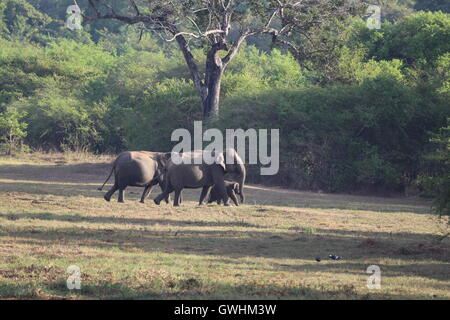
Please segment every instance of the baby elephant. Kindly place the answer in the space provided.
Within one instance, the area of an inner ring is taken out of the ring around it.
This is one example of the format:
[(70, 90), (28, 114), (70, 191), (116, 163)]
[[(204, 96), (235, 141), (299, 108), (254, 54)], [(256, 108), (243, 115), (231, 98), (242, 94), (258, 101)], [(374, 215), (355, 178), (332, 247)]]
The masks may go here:
[[(239, 184), (236, 182), (229, 181), (225, 180), (225, 185), (228, 196), (230, 197), (236, 206), (239, 206), (239, 202), (236, 196), (236, 194), (240, 194), (239, 191)], [(222, 200), (222, 198), (218, 191), (216, 187), (215, 186), (211, 189), (210, 194), (210, 196), (208, 202), (209, 203), (215, 202), (216, 200), (217, 204), (221, 204)]]

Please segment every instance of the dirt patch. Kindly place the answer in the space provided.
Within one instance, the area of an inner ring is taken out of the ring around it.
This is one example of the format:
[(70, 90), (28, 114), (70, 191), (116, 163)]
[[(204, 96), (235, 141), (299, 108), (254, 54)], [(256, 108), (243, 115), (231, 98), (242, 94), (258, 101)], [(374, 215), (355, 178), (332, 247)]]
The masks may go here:
[(426, 244), (420, 243), (415, 245), (403, 246), (401, 247), (396, 250), (396, 253), (400, 255), (425, 255), (440, 256), (445, 257), (450, 255), (450, 249), (448, 246), (442, 245)]
[(359, 243), (358, 247), (363, 248), (379, 248), (383, 247), (383, 244), (379, 241), (372, 238), (369, 238), (365, 239)]
[(4, 278), (15, 279), (13, 280), (25, 279), (46, 280), (53, 281), (64, 276), (64, 270), (59, 269), (53, 266), (40, 266), (32, 264), (33, 265), (19, 267), (12, 270), (0, 270), (0, 276)]
[(200, 281), (194, 278), (190, 278), (188, 279), (180, 280), (179, 285), (182, 290), (191, 290), (193, 289), (200, 288), (202, 285)]

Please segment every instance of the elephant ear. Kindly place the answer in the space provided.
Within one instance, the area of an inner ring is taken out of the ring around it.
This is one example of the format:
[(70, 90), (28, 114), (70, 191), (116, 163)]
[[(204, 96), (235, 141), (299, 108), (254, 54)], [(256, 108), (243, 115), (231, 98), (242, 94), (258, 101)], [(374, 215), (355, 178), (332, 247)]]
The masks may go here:
[(158, 167), (161, 167), (163, 170), (167, 165), (167, 164), (171, 157), (171, 153), (169, 152), (167, 153), (162, 153), (157, 156)]
[(222, 167), (224, 170), (225, 171), (226, 171), (225, 158), (223, 152), (217, 152), (219, 153), (215, 153), (215, 163)]

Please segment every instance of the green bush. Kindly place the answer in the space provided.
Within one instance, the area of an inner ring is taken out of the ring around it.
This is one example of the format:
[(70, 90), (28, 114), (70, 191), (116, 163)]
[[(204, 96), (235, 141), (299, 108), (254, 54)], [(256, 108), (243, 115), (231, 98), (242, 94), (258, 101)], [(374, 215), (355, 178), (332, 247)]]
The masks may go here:
[(26, 130), (28, 125), (24, 122), (22, 120), (26, 114), (15, 109), (10, 108), (0, 113), (0, 152), (6, 153), (10, 155), (19, 151), (23, 151), (23, 139), (27, 134)]
[(400, 191), (412, 182), (418, 170), (418, 163), (429, 136), (427, 132), (441, 125), (445, 121), (446, 105), (434, 105), (414, 90), (395, 79), (388, 76), (366, 80), (359, 85), (345, 86), (341, 85), (327, 88), (307, 88), (300, 90), (273, 90), (259, 94), (236, 97), (227, 100), (221, 118), (226, 127), (249, 128), (280, 128), (280, 157), (281, 167), (278, 176), (271, 178), (273, 182), (300, 188), (333, 191), (378, 190)]
[(424, 161), (425, 163), (423, 172), (419, 176), (417, 183), (418, 185), (426, 196), (435, 198), (434, 207), (437, 212), (444, 215), (450, 215), (450, 119), (449, 117), (447, 126), (442, 128), (438, 133), (434, 134), (431, 141), (435, 149), (430, 153), (424, 156)]

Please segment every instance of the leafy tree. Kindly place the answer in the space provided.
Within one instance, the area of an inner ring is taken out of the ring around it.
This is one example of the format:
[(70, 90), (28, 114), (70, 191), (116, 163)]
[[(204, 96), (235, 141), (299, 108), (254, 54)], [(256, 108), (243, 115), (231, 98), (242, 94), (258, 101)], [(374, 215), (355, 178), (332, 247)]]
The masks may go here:
[(18, 145), (27, 134), (26, 130), (28, 125), (24, 122), (22, 120), (26, 114), (15, 109), (10, 108), (0, 114), (0, 140), (4, 140), (7, 146), (7, 154), (10, 155), (16, 150)]
[(32, 39), (37, 40), (37, 35), (41, 33), (52, 20), (49, 16), (37, 10), (25, 0), (5, 0), (0, 3), (0, 32), (3, 37), (11, 39), (32, 40)]
[(400, 59), (410, 66), (418, 63), (423, 64), (433, 65), (437, 58), (450, 51), (450, 15), (440, 12), (418, 12), (403, 19), (394, 24), (387, 24), (380, 30), (370, 30), (363, 28), (360, 29), (360, 40), (365, 43), (369, 50), (367, 56), (382, 60)]
[[(436, 135), (432, 142), (438, 144), (438, 148), (435, 155), (437, 160), (441, 162), (442, 166), (442, 176), (436, 178), (436, 182), (439, 188), (438, 196), (435, 201), (437, 211), (442, 214), (450, 216), (450, 125), (446, 126), (448, 127), (443, 128), (440, 134)], [(449, 121), (450, 124), (450, 118)]]
[(419, 10), (434, 11), (441, 11), (446, 13), (450, 13), (450, 0), (416, 0), (415, 9)]
[(53, 148), (61, 149), (94, 146), (99, 140), (96, 128), (102, 120), (105, 111), (100, 107), (98, 102), (103, 96), (105, 91), (104, 84), (105, 72), (114, 64), (114, 57), (94, 44), (84, 44), (69, 40), (55, 41), (44, 48), (31, 44), (0, 40), (3, 46), (0, 56), (0, 73), (2, 77), (0, 81), (0, 101), (7, 105), (15, 108), (21, 112), (26, 112), (24, 119), (28, 124), (28, 132), (27, 141), (32, 147)]
[[(105, 28), (114, 33), (118, 33), (121, 26), (121, 23), (117, 21), (108, 20), (95, 21), (84, 27), (82, 31), (69, 31), (63, 27), (67, 17), (66, 11), (69, 6), (74, 5), (75, 1), (73, 0), (26, 0), (38, 10), (44, 13), (53, 19), (53, 22), (47, 26), (47, 30), (51, 31), (53, 35), (58, 35), (67, 38), (72, 38), (76, 36), (88, 34), (89, 38), (97, 42), (102, 38), (102, 32)], [(107, 1), (116, 7), (126, 9), (127, 5), (127, 2), (122, 0), (109, 0)], [(77, 0), (76, 2), (82, 7), (88, 7), (88, 0)]]
[(431, 153), (424, 155), (425, 165), (424, 172), (419, 176), (418, 185), (422, 188), (425, 195), (431, 197), (435, 198), (434, 203), (436, 212), (440, 214), (450, 216), (450, 117), (448, 120), (449, 125), (440, 129), (438, 133), (434, 133), (429, 141), (433, 144), (434, 149)]
[[(122, 11), (116, 6), (109, 4), (102, 0), (88, 0), (94, 16), (85, 15), (87, 20), (114, 19), (132, 25), (139, 24), (142, 29), (156, 32), (167, 41), (175, 41), (182, 53), (190, 72), (191, 77), (201, 97), (203, 114), (206, 118), (210, 115), (217, 116), (219, 109), (219, 100), (222, 76), (228, 64), (234, 57), (247, 37), (259, 34), (270, 34), (274, 42), (285, 45), (300, 59), (303, 53), (299, 46), (289, 40), (291, 33), (307, 33), (311, 27), (321, 23), (330, 16), (337, 17), (346, 16), (351, 8), (345, 5), (346, 1), (340, 0), (327, 0), (318, 2), (310, 0), (300, 2), (287, 0), (279, 1), (236, 1), (232, 0), (188, 1), (183, 0), (173, 1), (168, 4), (164, 1), (154, 1), (150, 2), (130, 0), (129, 5), (135, 14), (131, 14)], [(204, 49), (206, 57), (204, 72), (200, 71), (192, 53), (192, 42)], [(236, 39), (229, 39), (231, 29), (239, 29)]]
[(373, 0), (368, 3), (380, 5), (381, 9), (381, 13), (382, 21), (394, 22), (407, 16), (414, 12), (414, 0)]
[(18, 101), (12, 105), (26, 111), (28, 115), (25, 119), (29, 124), (30, 141), (32, 146), (40, 146), (46, 148), (56, 148), (60, 150), (69, 150), (86, 148), (94, 142), (96, 138), (96, 132), (90, 119), (88, 110), (81, 100), (75, 97), (66, 95), (60, 89), (54, 88), (48, 88), (29, 98)]

